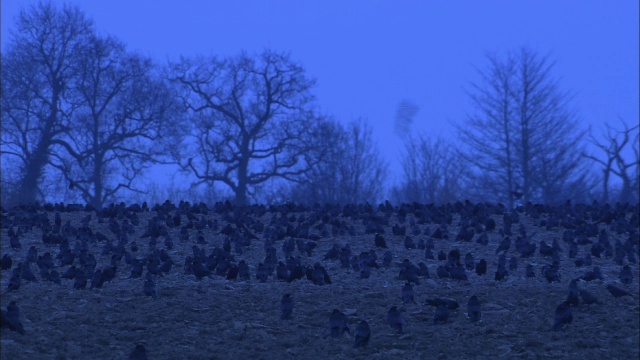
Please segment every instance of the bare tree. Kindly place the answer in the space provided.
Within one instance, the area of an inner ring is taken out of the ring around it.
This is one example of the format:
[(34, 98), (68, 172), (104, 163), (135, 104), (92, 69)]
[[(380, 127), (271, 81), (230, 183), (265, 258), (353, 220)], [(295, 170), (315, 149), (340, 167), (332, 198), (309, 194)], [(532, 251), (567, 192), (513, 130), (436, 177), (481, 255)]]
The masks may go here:
[(434, 203), (441, 204), (459, 200), (468, 196), (465, 192), (465, 180), (468, 174), (464, 162), (449, 142), (440, 137), (434, 139), (422, 136), (407, 138), (405, 142), (405, 151), (402, 156), (403, 180), (392, 190), (394, 200), (403, 203), (417, 202), (422, 203)]
[(376, 203), (382, 199), (388, 172), (388, 166), (381, 157), (372, 136), (372, 130), (367, 121), (362, 119), (351, 122), (345, 127), (335, 121), (332, 131), (327, 131), (325, 138), (319, 140), (330, 149), (323, 161), (312, 168), (308, 173), (304, 174), (299, 182), (292, 187), (292, 198), (309, 203), (355, 204), (360, 203)]
[[(622, 182), (622, 189), (618, 201), (625, 202), (636, 203), (640, 199), (638, 192), (640, 172), (639, 129), (638, 125), (630, 127), (622, 121), (623, 130), (619, 130), (612, 128), (609, 124), (605, 124), (606, 128), (606, 134), (603, 134), (604, 140), (599, 140), (592, 134), (590, 134), (590, 142), (604, 153), (605, 160), (590, 154), (583, 152), (583, 156), (594, 161), (603, 166), (602, 173), (603, 199), (605, 203), (609, 201), (610, 181), (612, 174), (618, 177)], [(631, 149), (633, 158), (630, 160), (626, 160), (623, 155), (628, 145)]]
[(580, 156), (581, 142), (586, 132), (579, 129), (578, 123), (568, 105), (570, 98), (569, 94), (561, 92), (557, 82), (550, 73), (554, 64), (525, 47), (515, 54), (510, 53), (504, 61), (489, 55), (489, 68), (485, 71), (480, 71), (481, 82), (474, 84), (469, 94), (477, 111), (463, 124), (455, 124), (461, 140), (469, 148), (460, 152), (474, 168), (479, 184), (486, 186), (483, 190), (511, 207), (520, 196), (524, 202), (533, 201), (549, 203), (564, 201), (569, 196), (589, 191), (584, 187), (585, 165)]
[(93, 24), (77, 7), (67, 6), (59, 9), (50, 3), (38, 3), (28, 11), (22, 10), (16, 22), (16, 27), (6, 51), (2, 55), (2, 140), (0, 151), (2, 155), (16, 158), (20, 169), (18, 184), (14, 187), (16, 191), (9, 200), (10, 204), (28, 203), (35, 201), (39, 193), (39, 184), (49, 160), (54, 140), (64, 135), (71, 127), (72, 115), (76, 107), (68, 101), (70, 79), (78, 73), (78, 62), (84, 52), (87, 38), (93, 34)]
[[(302, 66), (292, 61), (288, 55), (266, 50), (260, 55), (253, 58), (244, 53), (238, 56), (221, 60), (215, 57), (208, 58), (184, 59), (171, 65), (169, 78), (182, 89), (182, 101), (192, 116), (182, 150), (173, 154), (183, 170), (191, 172), (197, 179), (192, 186), (208, 183), (220, 182), (226, 184), (234, 193), (237, 204), (245, 204), (252, 188), (273, 178), (294, 180), (317, 164), (323, 156), (313, 158), (309, 157), (315, 142), (311, 140), (317, 133), (323, 120), (315, 114), (312, 104), (313, 97), (310, 91), (315, 82), (307, 77)], [(196, 144), (190, 147), (186, 143)]]
[(74, 98), (77, 108), (74, 114), (73, 126), (68, 132), (68, 136), (52, 140), (58, 151), (51, 155), (51, 164), (62, 172), (68, 183), (79, 192), (84, 200), (96, 208), (100, 208), (122, 190), (141, 191), (132, 185), (136, 177), (163, 155), (160, 139), (174, 127), (170, 124), (173, 96), (158, 74), (154, 74), (154, 66), (151, 60), (127, 52), (122, 43), (110, 37), (93, 37), (89, 42), (86, 52), (80, 62), (78, 77), (73, 81)]

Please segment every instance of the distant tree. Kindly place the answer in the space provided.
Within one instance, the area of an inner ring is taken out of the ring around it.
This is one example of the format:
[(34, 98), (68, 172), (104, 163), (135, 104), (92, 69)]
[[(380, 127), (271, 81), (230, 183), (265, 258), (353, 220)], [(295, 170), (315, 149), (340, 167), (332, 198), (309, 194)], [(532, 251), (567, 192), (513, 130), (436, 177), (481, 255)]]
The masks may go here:
[(289, 55), (266, 50), (260, 56), (252, 57), (244, 53), (227, 59), (207, 58), (184, 59), (170, 65), (170, 80), (182, 90), (181, 98), (192, 119), (191, 124), (185, 124), (186, 136), (180, 150), (172, 153), (184, 171), (191, 172), (197, 179), (191, 186), (220, 182), (226, 184), (234, 193), (237, 204), (247, 204), (250, 191), (256, 186), (274, 178), (292, 180), (308, 171), (321, 160), (322, 156), (310, 157), (317, 143), (311, 140), (321, 132), (323, 119), (316, 114), (313, 107), (311, 90), (315, 82), (307, 77), (302, 66), (291, 60)]
[[(2, 92), (1, 97), (2, 107), (1, 138), (0, 151), (4, 161), (7, 157), (19, 167), (18, 184), (6, 184), (15, 190), (8, 200), (9, 205), (34, 202), (39, 194), (39, 184), (49, 161), (54, 141), (62, 136), (74, 126), (71, 124), (76, 107), (69, 99), (69, 87), (79, 70), (78, 64), (84, 53), (88, 38), (93, 35), (93, 24), (77, 7), (67, 6), (59, 8), (49, 3), (39, 3), (28, 10), (21, 11), (10, 41), (2, 55)], [(3, 183), (8, 178), (3, 177)]]
[(516, 200), (550, 203), (563, 202), (566, 198), (589, 191), (585, 186), (586, 163), (581, 160), (581, 142), (587, 132), (580, 130), (574, 115), (569, 109), (570, 94), (559, 91), (558, 82), (551, 75), (552, 63), (528, 49), (522, 48), (516, 54), (511, 53), (503, 60), (488, 55), (489, 65), (487, 71), (480, 71), (481, 81), (472, 85), (469, 95), (476, 109), (464, 124), (455, 124), (459, 134), (460, 143), (467, 146), (460, 153), (473, 168), (476, 178), (476, 182), (491, 199), (507, 203), (511, 208)]
[(79, 63), (79, 71), (71, 86), (74, 94), (72, 100), (76, 108), (73, 117), (73, 125), (67, 132), (68, 136), (51, 140), (58, 150), (51, 155), (51, 164), (62, 172), (71, 188), (79, 192), (84, 200), (96, 208), (100, 208), (122, 190), (141, 191), (132, 185), (137, 176), (163, 155), (161, 140), (174, 126), (169, 122), (172, 118), (173, 100), (171, 93), (158, 74), (154, 73), (154, 66), (151, 60), (126, 51), (124, 44), (111, 37), (94, 37), (88, 41), (87, 49)]
[[(602, 158), (583, 152), (583, 156), (594, 161), (603, 167), (602, 172), (603, 202), (609, 202), (610, 180), (612, 174), (618, 177), (622, 182), (622, 189), (618, 201), (623, 202), (637, 203), (640, 197), (638, 193), (640, 173), (639, 126), (637, 125), (630, 127), (624, 121), (622, 125), (624, 129), (615, 129), (606, 123), (606, 134), (603, 134), (604, 140), (599, 140), (592, 134), (590, 134), (590, 142), (604, 153), (604, 161)], [(631, 148), (633, 154), (631, 159), (625, 159), (624, 156), (627, 147)]]
[(328, 147), (329, 151), (322, 161), (314, 166), (310, 171), (301, 176), (300, 180), (292, 186), (292, 199), (308, 203), (337, 204), (378, 203), (382, 198), (388, 173), (388, 167), (382, 158), (373, 139), (372, 130), (367, 121), (361, 119), (350, 122), (346, 127), (336, 122), (330, 131), (325, 132), (326, 137), (318, 140)]
[(441, 137), (431, 138), (421, 136), (405, 138), (405, 150), (401, 160), (403, 172), (402, 181), (392, 189), (394, 201), (401, 203), (409, 203), (413, 202), (442, 204), (468, 198), (469, 194), (465, 193), (465, 180), (468, 176), (465, 163), (450, 143)]

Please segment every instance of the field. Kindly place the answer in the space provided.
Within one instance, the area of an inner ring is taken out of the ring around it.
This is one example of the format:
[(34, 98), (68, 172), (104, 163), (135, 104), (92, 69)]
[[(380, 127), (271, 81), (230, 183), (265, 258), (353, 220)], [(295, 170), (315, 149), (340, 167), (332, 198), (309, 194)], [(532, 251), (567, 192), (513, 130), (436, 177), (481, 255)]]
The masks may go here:
[[(547, 215), (532, 220), (525, 212), (520, 214), (520, 223), (512, 225), (515, 233), (521, 223), (532, 242), (559, 240), (561, 247), (561, 281), (548, 283), (541, 274), (541, 268), (552, 261), (537, 251), (531, 258), (522, 259), (511, 245), (506, 258), (518, 257), (518, 268), (503, 281), (494, 280), (497, 261), (496, 249), (501, 239), (502, 215), (491, 215), (497, 224), (486, 246), (476, 242), (477, 234), (471, 242), (457, 240), (461, 215), (455, 212), (448, 228), (449, 239), (434, 239), (436, 259), (425, 260), (425, 250), (404, 248), (404, 236), (391, 234), (391, 226), (399, 222), (397, 212), (379, 214), (388, 220), (383, 237), (394, 257), (390, 266), (372, 270), (370, 278), (361, 280), (359, 271), (342, 268), (339, 260), (323, 260), (323, 255), (335, 244), (350, 244), (353, 255), (375, 249), (380, 264), (385, 249), (375, 248), (373, 234), (366, 234), (362, 220), (335, 216), (356, 228), (356, 235), (321, 236), (311, 256), (296, 250), (305, 265), (324, 264), (333, 284), (318, 286), (305, 279), (287, 283), (270, 276), (265, 284), (255, 279), (256, 265), (266, 257), (261, 233), (242, 254), (232, 253), (236, 260), (245, 259), (251, 268), (251, 281), (228, 280), (215, 274), (200, 280), (184, 273), (183, 266), (195, 243), (195, 229), (188, 241), (180, 241), (180, 228), (167, 229), (175, 244), (168, 252), (175, 264), (169, 273), (156, 279), (157, 298), (143, 294), (144, 277), (129, 280), (130, 269), (123, 259), (119, 264), (115, 279), (98, 289), (75, 290), (72, 280), (62, 279), (61, 285), (41, 279), (37, 265), (31, 264), (38, 282), (23, 281), (19, 291), (7, 291), (11, 270), (1, 271), (2, 310), (13, 300), (19, 305), (25, 335), (2, 328), (1, 341), (1, 359), (126, 359), (136, 344), (145, 344), (149, 359), (352, 359), (430, 359), (515, 358), (638, 359), (640, 344), (638, 264), (630, 264), (634, 277), (631, 285), (620, 284), (618, 278), (621, 267), (610, 257), (593, 258), (593, 266), (578, 268), (568, 256), (568, 246), (563, 240), (563, 226), (548, 230), (538, 225)], [(604, 280), (579, 281), (578, 285), (596, 296), (603, 304), (581, 305), (573, 309), (573, 322), (561, 331), (552, 331), (555, 308), (567, 298), (569, 281), (582, 275), (594, 266), (601, 267)], [(467, 271), (468, 281), (437, 278), (435, 269), (444, 262), (437, 259), (438, 251), (448, 252), (455, 248), (488, 262), (487, 275), (479, 276), (473, 271)], [(336, 307), (348, 316), (352, 335), (357, 323), (364, 318), (371, 326), (371, 338), (366, 348), (353, 348), (353, 337), (330, 338), (328, 324), (329, 314)], [(11, 249), (6, 225), (10, 215), (3, 215), (2, 255), (9, 254), (16, 262), (25, 258), (30, 245), (36, 246), (39, 256), (48, 251), (55, 257), (60, 246), (43, 244), (41, 230), (37, 227), (21, 236), (21, 250)], [(429, 269), (430, 279), (421, 278), (415, 287), (416, 304), (403, 304), (400, 294), (404, 281), (398, 281), (399, 263), (406, 258), (417, 264), (424, 261)], [(425, 299), (435, 297), (452, 298), (461, 304), (445, 324), (433, 325), (434, 307), (425, 305)], [(207, 219), (217, 219), (219, 229), (203, 229), (207, 254), (228, 237), (219, 231), (227, 225), (228, 217), (209, 211)], [(149, 238), (140, 238), (155, 211), (140, 212), (140, 224), (128, 238), (140, 247), (135, 256), (140, 258), (149, 252)], [(399, 334), (387, 324), (387, 310), (394, 305), (399, 307), (406, 324), (404, 334)], [(482, 302), (482, 321), (472, 324), (466, 316), (467, 300), (476, 294)], [(290, 292), (295, 302), (292, 319), (280, 321), (280, 298)], [(88, 251), (96, 256), (98, 270), (110, 264), (110, 255), (101, 255), (104, 242), (90, 241)], [(78, 226), (88, 212), (61, 212), (62, 221)], [(94, 211), (89, 227), (116, 240), (105, 222), (99, 223)], [(605, 287), (609, 282), (631, 293), (633, 297), (614, 298)], [(605, 224), (599, 224), (599, 229), (607, 229), (611, 242), (628, 240), (629, 233), (618, 234)], [(433, 234), (438, 223), (417, 224), (422, 233), (413, 240), (426, 239), (425, 227)], [(276, 212), (268, 211), (256, 218), (268, 228)], [(526, 264), (535, 266), (535, 278), (525, 278)], [(279, 259), (284, 261), (281, 239), (274, 243)], [(590, 246), (580, 246), (577, 257), (585, 256)], [(315, 222), (311, 228), (311, 234), (320, 234)], [(413, 214), (408, 214), (405, 225), (415, 220)], [(45, 212), (53, 224), (55, 212)], [(163, 248), (163, 241), (159, 239), (157, 248)], [(302, 213), (308, 220), (311, 211)], [(298, 217), (300, 212), (286, 214)], [(76, 240), (70, 240), (72, 249)]]

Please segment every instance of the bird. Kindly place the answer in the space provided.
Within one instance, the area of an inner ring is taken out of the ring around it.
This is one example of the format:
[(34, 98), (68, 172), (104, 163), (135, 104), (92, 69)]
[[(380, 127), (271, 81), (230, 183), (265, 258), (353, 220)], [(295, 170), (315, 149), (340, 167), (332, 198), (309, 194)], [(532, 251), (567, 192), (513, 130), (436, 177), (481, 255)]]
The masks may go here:
[(370, 338), (371, 333), (370, 328), (368, 324), (365, 320), (361, 320), (356, 327), (354, 335), (354, 348), (362, 347), (366, 347)]
[(619, 278), (622, 284), (626, 284), (627, 285), (632, 283), (633, 277), (632, 272), (629, 266), (630, 265), (625, 265), (621, 270), (619, 274)]
[(473, 294), (470, 298), (467, 305), (468, 311), (468, 315), (471, 322), (476, 322), (480, 320), (481, 314), (481, 309), (480, 302), (477, 296)]
[(532, 264), (528, 264), (525, 271), (525, 275), (528, 279), (529, 278), (535, 277), (535, 274), (534, 269)]
[(585, 290), (579, 290), (580, 296), (582, 297), (583, 303), (587, 305), (594, 304), (600, 304), (600, 301), (592, 294)]
[(130, 354), (129, 356), (129, 360), (146, 360), (148, 359), (146, 350), (145, 346), (141, 344), (137, 344), (134, 349)]
[(399, 334), (403, 334), (403, 330), (404, 320), (402, 316), (398, 310), (396, 306), (392, 306), (389, 310), (387, 316), (387, 320), (390, 326), (398, 331)]
[(449, 313), (450, 313), (449, 309), (446, 305), (442, 304), (442, 305), (437, 306), (434, 312), (433, 324), (437, 324), (446, 323), (449, 317)]
[(333, 309), (333, 310), (329, 318), (329, 326), (331, 337), (336, 338), (343, 335), (345, 331), (350, 334), (350, 331), (348, 325), (348, 319), (346, 315), (337, 309)]
[(387, 248), (387, 246), (386, 242), (384, 238), (381, 234), (377, 233), (374, 240), (375, 244), (376, 247), (385, 248)]
[(23, 335), (25, 334), (24, 329), (22, 324), (20, 320), (20, 314), (19, 309), (15, 301), (11, 301), (7, 307), (6, 312), (2, 311), (2, 322), (1, 327), (5, 327), (13, 331), (15, 331)]
[(632, 296), (632, 295), (624, 290), (617, 287), (611, 284), (607, 285), (607, 290), (616, 298), (626, 296)]
[(481, 276), (486, 274), (487, 268), (487, 263), (485, 259), (481, 259), (477, 265), (475, 270), (477, 274), (477, 275)]
[(571, 306), (575, 307), (579, 306), (579, 290), (577, 285), (577, 281), (578, 280), (574, 279), (570, 281), (569, 288), (569, 293), (566, 302), (568, 302)]
[(556, 308), (555, 313), (553, 329), (555, 331), (562, 329), (566, 325), (571, 323), (573, 319), (571, 306), (568, 301), (564, 301)]
[(153, 275), (149, 272), (147, 272), (145, 280), (143, 287), (143, 291), (146, 296), (151, 296), (155, 298), (156, 297), (155, 282)]
[(407, 304), (410, 303), (414, 303), (415, 305), (415, 296), (413, 287), (410, 282), (406, 282), (404, 286), (402, 288), (401, 292), (403, 303)]
[(283, 320), (287, 320), (291, 318), (292, 312), (293, 311), (294, 303), (293, 299), (290, 294), (286, 293), (288, 294), (284, 294), (281, 300), (280, 306), (281, 314), (280, 319)]

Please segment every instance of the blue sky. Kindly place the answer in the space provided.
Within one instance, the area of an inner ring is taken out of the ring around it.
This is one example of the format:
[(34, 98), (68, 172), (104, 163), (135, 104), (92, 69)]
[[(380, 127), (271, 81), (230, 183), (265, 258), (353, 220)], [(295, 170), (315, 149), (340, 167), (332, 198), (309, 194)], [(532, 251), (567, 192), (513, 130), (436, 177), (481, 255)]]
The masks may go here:
[[(393, 173), (392, 178), (400, 175), (399, 155), (402, 148), (400, 138), (394, 134), (393, 120), (398, 102), (405, 97), (421, 107), (414, 125), (414, 130), (451, 136), (454, 132), (448, 121), (463, 121), (472, 108), (464, 90), (478, 77), (474, 67), (484, 67), (486, 52), (504, 53), (526, 45), (556, 61), (554, 74), (559, 77), (561, 88), (575, 94), (572, 105), (585, 126), (592, 125), (598, 130), (606, 120), (618, 125), (618, 116), (633, 125), (639, 121), (639, 16), (638, 1), (576, 1), (303, 1), (208, 1), (202, 0), (172, 1), (128, 0), (88, 1), (71, 0), (94, 19), (98, 31), (116, 36), (128, 45), (129, 49), (150, 55), (160, 61), (198, 54), (234, 55), (243, 50), (256, 54), (266, 47), (281, 51), (287, 51), (307, 69), (308, 75), (317, 79), (316, 96), (322, 110), (345, 122), (363, 116), (373, 125), (375, 138)], [(13, 20), (20, 8), (35, 2), (30, 0), (2, 1), (2, 43), (6, 45)]]

